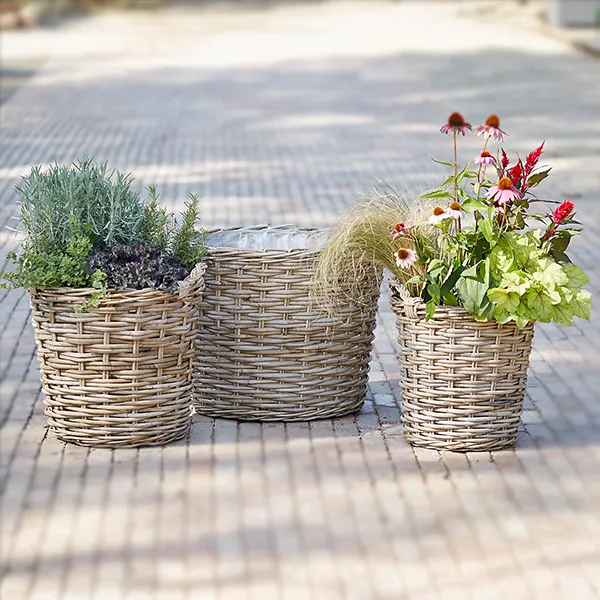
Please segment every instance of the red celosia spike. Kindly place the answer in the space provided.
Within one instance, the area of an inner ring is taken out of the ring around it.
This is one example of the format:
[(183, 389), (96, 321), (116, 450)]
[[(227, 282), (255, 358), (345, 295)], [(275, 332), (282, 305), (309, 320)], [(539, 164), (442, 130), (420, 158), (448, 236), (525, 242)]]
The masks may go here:
[(570, 201), (565, 201), (553, 212), (553, 220), (555, 224), (559, 224), (571, 214), (574, 208), (574, 203)]
[(525, 172), (526, 176), (529, 176), (537, 164), (541, 155), (543, 151), (545, 140), (538, 148), (530, 153), (526, 158), (525, 168)]
[(510, 177), (514, 183), (518, 183), (518, 182), (521, 177), (523, 173), (522, 163), (520, 159), (517, 164), (511, 169), (508, 171), (510, 176)]
[(509, 163), (510, 162), (506, 153), (503, 148), (502, 150), (501, 148), (502, 158), (501, 162), (503, 169), (506, 169), (508, 167)]

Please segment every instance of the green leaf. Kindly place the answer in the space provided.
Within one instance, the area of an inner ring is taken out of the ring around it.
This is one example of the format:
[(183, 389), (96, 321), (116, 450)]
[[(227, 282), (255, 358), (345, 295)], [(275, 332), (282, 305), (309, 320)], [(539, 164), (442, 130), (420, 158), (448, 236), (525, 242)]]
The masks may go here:
[(417, 275), (415, 275), (405, 282), (405, 283), (409, 285), (414, 284), (418, 284), (422, 282), (423, 280), (421, 276)]
[(492, 288), (487, 293), (489, 300), (496, 305), (499, 310), (512, 314), (516, 312), (521, 300), (519, 295), (514, 292), (508, 292), (501, 288)]
[(447, 306), (458, 306), (458, 301), (455, 295), (451, 292), (445, 292), (443, 295), (443, 303)]
[(480, 315), (475, 315), (475, 319), (480, 322), (491, 321), (494, 317), (494, 307), (490, 302)]
[(449, 198), (454, 197), (448, 191), (440, 189), (423, 194), (418, 197), (424, 199), (434, 199)]
[(442, 295), (443, 295), (450, 291), (454, 288), (457, 281), (464, 269), (465, 268), (456, 261), (452, 268), (449, 269), (444, 279), (441, 287), (441, 291)]
[(442, 277), (448, 267), (442, 260), (438, 259), (433, 259), (429, 264), (428, 270), (428, 274), (431, 275), (429, 279), (433, 282), (438, 279)]
[(557, 302), (553, 302), (551, 297), (543, 290), (531, 290), (526, 296), (527, 305), (532, 315), (536, 321), (549, 322), (553, 318), (554, 312), (553, 306)]
[(501, 310), (496, 307), (495, 311), (494, 312), (494, 318), (498, 323), (503, 324), (513, 320), (514, 316), (509, 313), (505, 311)]
[(487, 296), (488, 291), (492, 285), (489, 264), (488, 260), (483, 260), (472, 267), (463, 271), (456, 284), (456, 289), (462, 304), (467, 311), (474, 315), (483, 315), (488, 311), (491, 304)]
[(589, 291), (583, 290), (579, 290), (572, 301), (571, 305), (574, 316), (584, 319), (589, 320), (591, 312), (591, 295)]
[(438, 164), (454, 168), (454, 163), (436, 160), (437, 159), (432, 158), (433, 162), (437, 163)]
[(573, 319), (573, 310), (568, 305), (560, 304), (553, 307), (553, 318), (556, 322), (566, 326), (571, 326)]
[(518, 328), (523, 328), (532, 320), (528, 318), (520, 315), (516, 315), (514, 318), (515, 323), (516, 323)]
[(538, 259), (544, 257), (544, 253), (539, 248), (539, 237), (540, 233), (534, 230), (526, 233), (512, 232), (507, 232), (502, 235), (512, 250), (517, 265), (522, 270), (531, 272), (537, 268), (536, 264)]
[(514, 254), (512, 249), (504, 238), (500, 238), (499, 242), (491, 251), (489, 256), (492, 269), (494, 273), (501, 275), (508, 272), (514, 268)]
[(590, 281), (588, 276), (578, 267), (572, 264), (565, 264), (561, 266), (563, 271), (567, 277), (568, 281), (567, 285), (570, 287), (583, 287), (589, 284)]
[(459, 185), (461, 182), (465, 177), (470, 178), (471, 178), (477, 175), (469, 170), (470, 163), (467, 163), (463, 169), (457, 174), (457, 176), (456, 180)]
[(519, 296), (525, 295), (531, 284), (531, 279), (526, 274), (521, 271), (510, 271), (503, 274), (501, 280), (501, 285), (509, 292), (515, 293)]
[(570, 243), (572, 237), (578, 233), (573, 230), (564, 229), (558, 232), (549, 242), (550, 248), (550, 253), (564, 253), (567, 249)]
[(547, 170), (539, 172), (530, 176), (527, 180), (527, 187), (534, 187), (538, 185), (542, 181), (548, 177), (551, 168), (548, 168)]
[(433, 300), (429, 300), (426, 304), (426, 321), (430, 320), (433, 316), (435, 312), (436, 308), (436, 304)]
[(482, 202), (471, 197), (467, 197), (462, 203), (462, 208), (466, 213), (472, 213), (476, 211), (486, 211), (488, 207)]
[(493, 224), (490, 219), (484, 218), (479, 221), (479, 227), (485, 238), (490, 244), (494, 241), (495, 237), (493, 229)]
[(557, 261), (563, 262), (566, 263), (571, 263), (570, 259), (566, 253), (564, 252), (551, 249), (550, 252), (551, 256)]
[(427, 287), (428, 292), (435, 304), (439, 305), (441, 300), (440, 295), (440, 286), (435, 283), (430, 283)]
[(566, 274), (561, 266), (553, 260), (549, 258), (542, 258), (537, 261), (537, 269), (531, 275), (533, 280), (539, 282), (547, 292), (557, 286), (567, 285), (569, 280)]

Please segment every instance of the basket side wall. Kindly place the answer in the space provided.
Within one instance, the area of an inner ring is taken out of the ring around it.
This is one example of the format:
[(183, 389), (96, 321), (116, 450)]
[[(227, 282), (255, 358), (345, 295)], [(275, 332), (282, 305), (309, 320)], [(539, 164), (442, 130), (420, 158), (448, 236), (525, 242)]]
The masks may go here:
[(424, 307), (393, 297), (392, 304), (396, 317), (400, 350), (402, 397), (402, 418), (406, 437), (412, 444), (447, 450), (486, 450), (510, 446), (516, 441), (525, 391), (534, 329), (532, 323), (521, 330), (514, 323), (500, 324), (493, 322), (480, 323), (464, 310), (456, 307), (439, 307), (431, 321), (425, 321)]
[(197, 349), (194, 383), (194, 404), (199, 412), (210, 415), (252, 420), (303, 420), (329, 417), (358, 410), (364, 402), (380, 281), (368, 281), (364, 306), (346, 307), (331, 314), (311, 304), (309, 291), (316, 255), (308, 252), (277, 253), (249, 258), (247, 251), (240, 261), (234, 252), (219, 252), (207, 259), (206, 287), (199, 309)]
[(194, 308), (173, 294), (151, 290), (110, 294), (109, 298), (99, 306), (82, 312), (78, 309), (87, 296), (80, 291), (31, 290), (32, 315), (49, 426), (61, 440), (78, 444), (103, 447), (117, 447), (162, 444), (185, 435), (190, 424), (190, 413), (196, 313)]

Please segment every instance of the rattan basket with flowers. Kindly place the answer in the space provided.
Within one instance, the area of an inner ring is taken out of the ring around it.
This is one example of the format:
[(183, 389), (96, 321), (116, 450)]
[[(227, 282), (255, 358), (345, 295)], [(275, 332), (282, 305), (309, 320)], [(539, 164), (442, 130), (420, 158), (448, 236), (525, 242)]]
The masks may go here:
[[(574, 219), (574, 203), (566, 201), (549, 208), (553, 201), (538, 198), (532, 192), (548, 175), (551, 168), (538, 166), (544, 147), (543, 143), (523, 159), (511, 160), (503, 148), (492, 149), (491, 144), (504, 142), (498, 116), (492, 115), (475, 132), (483, 137), (483, 148), (472, 165), (459, 168), (457, 140), (473, 129), (459, 113), (453, 113), (440, 131), (453, 136), (454, 160), (440, 163), (452, 171), (439, 188), (415, 198), (408, 198), (387, 187), (377, 187), (372, 195), (356, 207), (340, 227), (325, 252), (326, 262), (322, 279), (349, 279), (365, 265), (379, 264), (391, 270), (390, 299), (397, 320), (402, 393), (401, 411), (405, 435), (409, 443), (434, 449), (459, 451), (500, 449), (512, 445), (517, 438), (535, 322), (554, 322), (571, 326), (574, 317), (590, 318), (591, 294), (583, 288), (590, 280), (566, 255), (571, 238), (581, 231)], [(530, 210), (535, 202), (541, 207), (541, 213)]]

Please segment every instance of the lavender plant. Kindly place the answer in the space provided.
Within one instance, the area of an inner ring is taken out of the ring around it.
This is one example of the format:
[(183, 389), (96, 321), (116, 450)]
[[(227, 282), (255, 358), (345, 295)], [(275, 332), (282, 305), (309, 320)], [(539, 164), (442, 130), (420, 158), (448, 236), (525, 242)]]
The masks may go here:
[(149, 187), (149, 200), (142, 199), (139, 193), (132, 190), (132, 176), (116, 171), (108, 171), (106, 164), (96, 164), (88, 157), (72, 165), (53, 165), (46, 172), (36, 165), (16, 188), (19, 199), (20, 222), (17, 231), (24, 235), (19, 251), (7, 255), (13, 266), (12, 271), (0, 272), (0, 287), (95, 287), (98, 291), (98, 299), (109, 287), (140, 289), (144, 287), (173, 290), (177, 280), (184, 279), (196, 263), (202, 259), (205, 248), (202, 233), (196, 230), (199, 213), (199, 202), (197, 196), (192, 196), (178, 224), (175, 216), (159, 205), (157, 189)]

